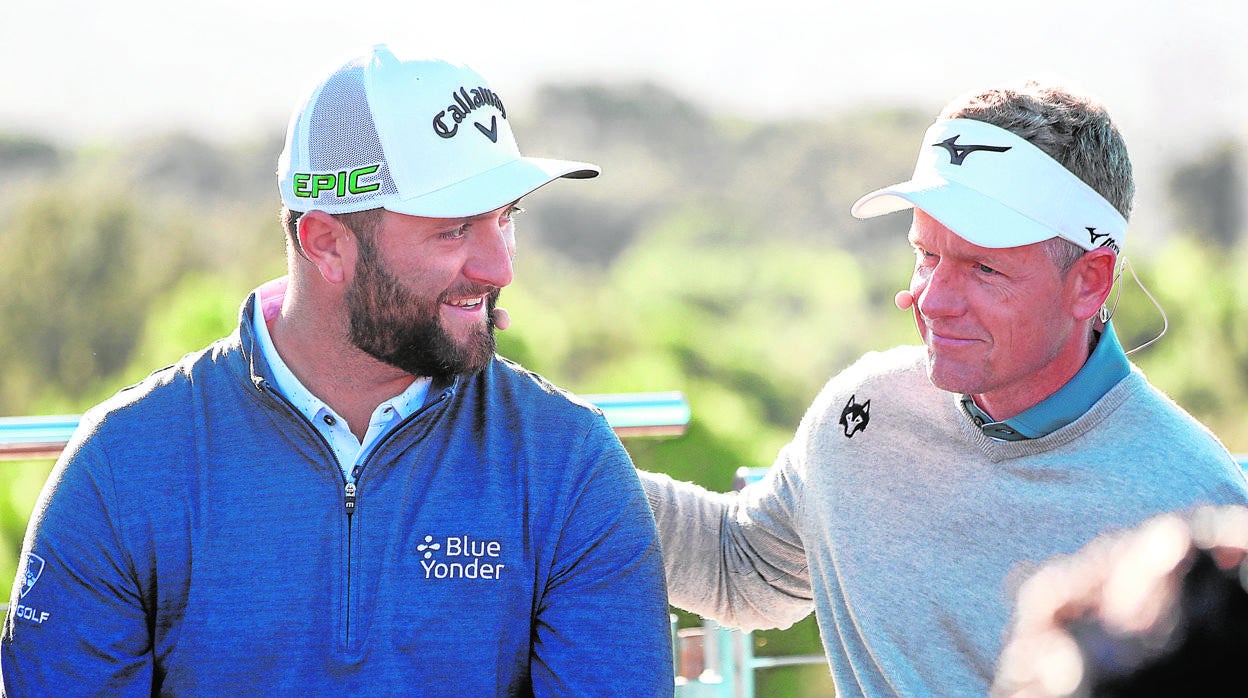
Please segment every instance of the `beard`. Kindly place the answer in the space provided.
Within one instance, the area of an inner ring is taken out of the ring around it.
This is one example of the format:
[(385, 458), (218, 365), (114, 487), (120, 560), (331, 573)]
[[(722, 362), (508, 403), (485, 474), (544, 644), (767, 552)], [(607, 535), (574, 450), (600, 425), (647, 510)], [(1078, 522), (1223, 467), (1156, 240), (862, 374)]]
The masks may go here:
[[(355, 270), (355, 277), (345, 296), (349, 317), (349, 338), (353, 345), (376, 359), (416, 376), (442, 378), (479, 371), (491, 360), (496, 348), (493, 313), (501, 289), (489, 286), (466, 284), (448, 290), (435, 299), (421, 298), (410, 291), (386, 268), (370, 245), (362, 243)], [(453, 297), (460, 298), (487, 293), (485, 323), (470, 329), (469, 337), (459, 342), (441, 325), (439, 310), (444, 301)]]

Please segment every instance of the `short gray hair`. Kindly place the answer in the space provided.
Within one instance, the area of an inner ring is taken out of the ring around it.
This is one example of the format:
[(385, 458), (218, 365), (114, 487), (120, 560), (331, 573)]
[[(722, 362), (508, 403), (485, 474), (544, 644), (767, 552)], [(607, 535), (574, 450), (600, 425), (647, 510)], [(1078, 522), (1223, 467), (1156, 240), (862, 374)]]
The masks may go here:
[(1061, 274), (1065, 275), (1086, 252), (1084, 248), (1064, 238), (1054, 237), (1042, 242), (1042, 248), (1058, 269)]

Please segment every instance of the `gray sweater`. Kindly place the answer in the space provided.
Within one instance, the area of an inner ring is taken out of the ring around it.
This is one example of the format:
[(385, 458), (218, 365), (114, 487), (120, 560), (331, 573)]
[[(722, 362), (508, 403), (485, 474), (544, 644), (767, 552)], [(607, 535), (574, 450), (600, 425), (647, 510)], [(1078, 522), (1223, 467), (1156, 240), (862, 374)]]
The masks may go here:
[(1042, 438), (1013, 442), (994, 441), (975, 426), (956, 395), (935, 388), (926, 377), (921, 346), (868, 354), (825, 386), (765, 478), (736, 494), (717, 494), (658, 474), (643, 473), (643, 481), (660, 529), (672, 604), (742, 629), (786, 627), (815, 610), (839, 697), (866, 695), (949, 696), (987, 695), (1018, 585), (1044, 558), (1076, 550), (1100, 532), (1135, 524), (1158, 512), (1189, 508), (1198, 503), (1248, 503), (1248, 482), (1227, 451), (1209, 431), (1148, 383), (1137, 367), (1076, 421)]

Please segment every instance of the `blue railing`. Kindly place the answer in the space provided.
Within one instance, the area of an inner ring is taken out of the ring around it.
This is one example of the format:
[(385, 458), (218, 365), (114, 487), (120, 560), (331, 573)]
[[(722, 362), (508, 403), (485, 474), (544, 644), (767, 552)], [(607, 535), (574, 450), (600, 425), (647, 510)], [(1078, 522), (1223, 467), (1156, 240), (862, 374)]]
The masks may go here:
[(824, 654), (767, 656), (755, 656), (754, 651), (754, 638), (752, 633), (726, 628), (709, 619), (705, 619), (701, 627), (677, 628), (673, 617), (673, 644), (676, 673), (676, 697), (681, 698), (754, 698), (756, 671), (774, 667), (805, 665), (827, 665)]
[[(645, 436), (677, 436), (684, 433), (690, 420), (691, 411), (681, 392), (667, 392), (630, 393), (587, 395), (581, 397), (601, 408), (608, 422), (621, 438)], [(79, 423), (80, 415), (56, 415), (25, 417), (0, 417), (0, 460), (55, 458), (62, 450)]]

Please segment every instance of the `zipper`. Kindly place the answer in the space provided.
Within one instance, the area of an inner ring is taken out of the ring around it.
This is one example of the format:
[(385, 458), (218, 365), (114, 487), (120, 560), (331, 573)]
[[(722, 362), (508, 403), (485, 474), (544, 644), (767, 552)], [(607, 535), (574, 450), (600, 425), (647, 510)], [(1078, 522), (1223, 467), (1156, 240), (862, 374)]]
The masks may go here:
[(348, 517), (351, 517), (355, 510), (357, 486), (354, 482), (346, 482), (344, 489), (344, 496), (345, 512)]
[(355, 507), (357, 485), (353, 482), (346, 482), (344, 488), (344, 502), (346, 517), (346, 543), (347, 547), (345, 584), (346, 600), (344, 614), (344, 647), (350, 648), (351, 644), (352, 598), (353, 547), (353, 535), (352, 516)]
[(343, 485), (344, 505), (346, 516), (346, 557), (345, 596), (342, 643), (344, 648), (350, 647), (352, 547), (352, 516), (356, 502), (357, 484), (348, 482), (337, 461), (337, 457), (330, 443), (300, 411), (279, 391), (274, 388), (264, 379), (256, 381), (256, 387), (273, 398), (286, 407), (293, 416), (308, 427), (322, 445)]
[(265, 380), (256, 381), (256, 387), (279, 400), (296, 418), (308, 426), (325, 448), (343, 483), (343, 501), (347, 527), (346, 595), (347, 600), (344, 615), (344, 642), (346, 647), (351, 647), (351, 584), (353, 568), (352, 536), (353, 532), (352, 519), (356, 508), (359, 487), (358, 482), (365, 467), (379, 450), (397, 434), (434, 407), (443, 403), (453, 394), (455, 382), (449, 388), (444, 388), (435, 400), (428, 402), (414, 413), (396, 425), (381, 438), (362, 462), (355, 466), (352, 472), (355, 481), (348, 481), (337, 461), (337, 456), (328, 441), (287, 398), (274, 388)]
[(442, 403), (450, 396), (451, 390), (443, 390), (436, 400), (428, 403), (385, 433), (361, 463), (356, 465), (352, 471), (353, 481), (347, 481), (345, 474), (341, 473), (344, 481), (344, 509), (347, 519), (347, 561), (346, 576), (347, 606), (345, 614), (345, 644), (348, 649), (352, 646), (351, 624), (352, 618), (352, 583), (354, 570), (352, 545), (353, 541), (352, 517), (356, 509), (359, 485), (363, 470), (370, 463), (374, 456), (390, 440), (434, 406)]

